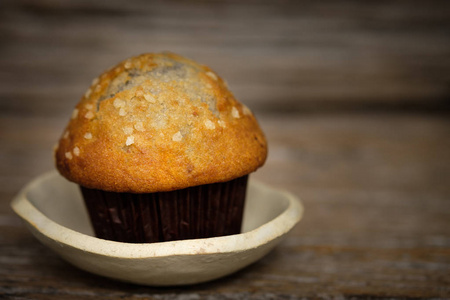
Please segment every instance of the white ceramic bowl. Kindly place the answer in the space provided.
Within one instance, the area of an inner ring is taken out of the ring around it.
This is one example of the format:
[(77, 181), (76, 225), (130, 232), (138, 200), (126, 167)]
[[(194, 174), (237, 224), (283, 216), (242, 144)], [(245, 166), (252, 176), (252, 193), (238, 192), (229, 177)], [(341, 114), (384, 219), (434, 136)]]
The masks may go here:
[(39, 176), (27, 185), (22, 190), (11, 203), (13, 210), (20, 216), (37, 239), (60, 255), (65, 260), (86, 271), (119, 280), (140, 284), (158, 286), (194, 284), (211, 280), (230, 274), (258, 260), (268, 253), (293, 227), (302, 218), (303, 208), (299, 200), (289, 193), (275, 190), (253, 180), (249, 184), (243, 224), (243, 233), (229, 236), (201, 239), (156, 243), (136, 244), (108, 241), (94, 237), (92, 229), (77, 185), (67, 181), (55, 171)]

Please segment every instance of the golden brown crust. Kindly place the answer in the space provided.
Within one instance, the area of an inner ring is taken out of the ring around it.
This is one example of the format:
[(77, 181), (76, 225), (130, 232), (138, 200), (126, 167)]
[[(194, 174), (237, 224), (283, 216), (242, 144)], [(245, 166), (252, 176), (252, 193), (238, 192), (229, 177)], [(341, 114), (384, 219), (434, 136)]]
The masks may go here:
[(174, 190), (204, 184), (227, 181), (253, 172), (264, 163), (267, 153), (266, 140), (255, 118), (248, 108), (238, 102), (226, 87), (224, 81), (209, 68), (171, 53), (144, 54), (122, 62), (93, 81), (92, 85), (78, 104), (55, 152), (57, 167), (60, 173), (68, 179), (86, 187), (109, 191), (142, 193)]

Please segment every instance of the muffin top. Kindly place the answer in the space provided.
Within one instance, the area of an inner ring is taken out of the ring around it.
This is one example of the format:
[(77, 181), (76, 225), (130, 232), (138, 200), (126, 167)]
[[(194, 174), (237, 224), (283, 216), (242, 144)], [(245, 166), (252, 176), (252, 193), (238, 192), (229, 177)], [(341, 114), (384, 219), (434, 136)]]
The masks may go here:
[(56, 165), (60, 173), (69, 180), (89, 188), (118, 192), (146, 193), (168, 191), (206, 184), (228, 181), (253, 172), (264, 163), (267, 153), (267, 145), (264, 135), (251, 111), (235, 99), (222, 79), (208, 67), (171, 53), (149, 53), (127, 59), (94, 79), (91, 86), (74, 109), (70, 120), (55, 150)]

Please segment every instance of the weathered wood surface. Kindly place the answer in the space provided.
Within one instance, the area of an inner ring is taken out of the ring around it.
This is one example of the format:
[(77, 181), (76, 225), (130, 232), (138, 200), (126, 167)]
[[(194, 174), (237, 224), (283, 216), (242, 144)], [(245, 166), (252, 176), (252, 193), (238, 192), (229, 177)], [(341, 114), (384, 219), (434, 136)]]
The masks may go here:
[[(450, 116), (449, 112), (450, 80), (450, 7), (448, 1), (363, 3), (347, 1), (313, 3), (287, 2), (281, 5), (270, 2), (170, 2), (153, 4), (137, 1), (118, 2), (59, 1), (1, 1), (0, 9), (0, 299), (121, 299), (143, 298), (166, 299), (217, 299), (378, 298), (450, 298)], [(270, 143), (270, 154), (266, 165), (254, 175), (258, 179), (290, 191), (302, 199), (306, 209), (304, 219), (275, 250), (259, 262), (229, 277), (196, 286), (169, 288), (153, 288), (116, 282), (81, 271), (63, 261), (33, 238), (9, 207), (10, 200), (26, 182), (38, 174), (53, 168), (51, 150), (77, 101), (94, 77), (119, 60), (133, 54), (166, 49), (180, 53), (209, 65), (228, 80), (235, 94), (255, 111)]]

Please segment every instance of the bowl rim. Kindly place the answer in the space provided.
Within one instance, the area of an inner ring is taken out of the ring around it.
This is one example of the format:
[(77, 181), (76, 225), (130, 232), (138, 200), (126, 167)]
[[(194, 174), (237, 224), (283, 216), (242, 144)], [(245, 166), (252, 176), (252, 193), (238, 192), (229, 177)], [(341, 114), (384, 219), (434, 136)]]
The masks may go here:
[(105, 240), (78, 232), (55, 222), (41, 212), (31, 203), (27, 197), (28, 192), (52, 178), (63, 177), (55, 170), (51, 170), (36, 177), (23, 187), (11, 202), (12, 209), (29, 225), (46, 237), (61, 244), (87, 252), (108, 257), (141, 259), (145, 258), (189, 255), (227, 253), (239, 251), (244, 251), (264, 245), (282, 236), (292, 229), (302, 218), (304, 209), (300, 201), (292, 194), (286, 191), (273, 188), (254, 179), (250, 179), (249, 183), (260, 189), (282, 194), (289, 202), (286, 208), (277, 216), (268, 222), (250, 231), (233, 235), (218, 237), (151, 243), (128, 243)]

